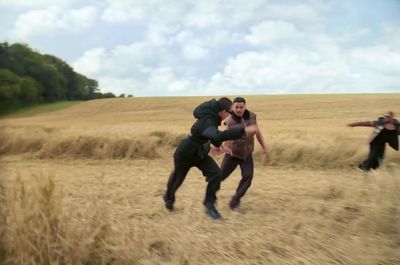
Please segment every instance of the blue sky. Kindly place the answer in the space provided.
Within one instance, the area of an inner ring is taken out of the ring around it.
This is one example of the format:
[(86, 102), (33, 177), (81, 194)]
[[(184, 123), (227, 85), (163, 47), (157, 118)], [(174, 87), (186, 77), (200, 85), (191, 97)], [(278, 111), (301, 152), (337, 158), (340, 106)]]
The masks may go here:
[(400, 0), (362, 0), (336, 1), (311, 0), (307, 1), (285, 0), (179, 0), (78, 0), (38, 0), (34, 1), (18, 0), (0, 0), (0, 41), (27, 43), (32, 48), (44, 53), (52, 54), (68, 62), (76, 71), (99, 81), (101, 92), (112, 92), (118, 95), (122, 93), (140, 96), (231, 95), (305, 93), (341, 93), (400, 92)]

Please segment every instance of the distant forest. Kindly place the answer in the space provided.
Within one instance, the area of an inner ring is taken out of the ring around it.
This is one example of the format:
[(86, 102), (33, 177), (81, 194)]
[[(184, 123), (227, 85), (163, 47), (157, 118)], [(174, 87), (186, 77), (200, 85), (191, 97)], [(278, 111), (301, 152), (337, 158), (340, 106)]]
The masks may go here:
[(98, 82), (74, 71), (66, 62), (52, 55), (42, 54), (31, 49), (28, 45), (17, 43), (11, 45), (6, 42), (0, 44), (0, 111), (11, 109), (34, 104), (60, 101), (85, 100), (115, 97), (113, 93), (101, 93), (98, 88)]

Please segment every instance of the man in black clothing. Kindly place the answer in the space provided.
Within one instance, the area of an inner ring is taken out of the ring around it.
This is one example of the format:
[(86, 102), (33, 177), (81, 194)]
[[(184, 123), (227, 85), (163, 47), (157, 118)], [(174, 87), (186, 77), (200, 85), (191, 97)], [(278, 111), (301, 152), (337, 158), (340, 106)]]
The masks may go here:
[(370, 144), (370, 149), (368, 157), (366, 160), (359, 164), (359, 168), (364, 171), (367, 172), (380, 166), (380, 162), (383, 160), (384, 156), (385, 146), (387, 142), (393, 149), (397, 150), (399, 149), (398, 136), (400, 133), (400, 123), (394, 117), (393, 112), (389, 111), (384, 117), (380, 117), (375, 121), (357, 122), (349, 124), (347, 125), (351, 127), (360, 126), (374, 127), (374, 130), (369, 142)]
[(221, 216), (215, 207), (216, 197), (216, 192), (220, 189), (221, 175), (220, 169), (217, 164), (208, 154), (210, 150), (210, 143), (218, 149), (223, 141), (236, 139), (241, 137), (247, 133), (253, 133), (259, 129), (255, 126), (251, 126), (231, 129), (224, 131), (219, 131), (218, 128), (223, 120), (229, 116), (232, 105), (232, 101), (225, 97), (223, 97), (218, 100), (213, 99), (197, 106), (193, 112), (194, 117), (197, 119), (191, 128), (191, 133), (179, 143), (174, 153), (174, 168), (168, 180), (166, 192), (163, 197), (165, 203), (165, 207), (170, 210), (174, 210), (175, 194), (177, 190), (183, 182), (191, 167), (196, 167), (201, 170), (208, 183), (206, 190), (205, 198), (203, 203), (206, 208), (206, 212), (212, 219), (219, 219)]

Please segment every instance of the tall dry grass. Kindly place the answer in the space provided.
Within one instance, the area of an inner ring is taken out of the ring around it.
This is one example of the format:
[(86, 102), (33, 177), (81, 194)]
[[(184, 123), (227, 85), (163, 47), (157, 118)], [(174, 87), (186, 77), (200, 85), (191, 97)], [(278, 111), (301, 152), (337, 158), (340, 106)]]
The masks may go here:
[(75, 219), (67, 213), (63, 202), (64, 196), (62, 190), (54, 182), (51, 175), (40, 174), (32, 176), (32, 181), (27, 182), (22, 180), (19, 175), (16, 179), (13, 187), (9, 191), (5, 203), (7, 211), (5, 212), (6, 224), (2, 231), (5, 236), (3, 240), (7, 257), (5, 264), (106, 264), (110, 264), (115, 260), (113, 247), (116, 242), (111, 242), (111, 239), (115, 239), (107, 214), (107, 210), (93, 202), (84, 219)]
[[(251, 220), (258, 217), (252, 214), (248, 219), (239, 216), (221, 223), (190, 219), (190, 211), (181, 212), (179, 220), (170, 216), (161, 221), (152, 223), (151, 218), (160, 218), (162, 214), (147, 218), (149, 222), (135, 222), (131, 226), (123, 220), (111, 216), (112, 204), (98, 197), (91, 200), (85, 208), (85, 215), (76, 216), (73, 209), (64, 202), (66, 198), (62, 186), (55, 184), (53, 175), (42, 174), (25, 177), (19, 175), (7, 193), (5, 203), (7, 207), (3, 241), (7, 257), (5, 264), (194, 264), (372, 264), (399, 264), (400, 234), (400, 172), (396, 169), (390, 168), (368, 175), (365, 179), (365, 188), (353, 192), (361, 194), (347, 195), (342, 186), (332, 186), (311, 195), (324, 200), (325, 206), (312, 205), (307, 211), (315, 209), (325, 216), (326, 220), (320, 219), (309, 212), (304, 212), (301, 220), (295, 216), (284, 221), (282, 225), (271, 223), (264, 225), (262, 220)], [(247, 224), (259, 224), (259, 228), (252, 230)], [(343, 204), (331, 204), (344, 199)], [(376, 245), (383, 242), (382, 238), (388, 241), (383, 245)]]
[(90, 101), (62, 111), (25, 118), (0, 120), (0, 162), (4, 162), (0, 175), (4, 189), (0, 189), (0, 245), (4, 250), (5, 264), (265, 264), (340, 264), (353, 265), (400, 264), (400, 174), (398, 153), (388, 150), (382, 169), (364, 176), (352, 169), (368, 154), (368, 137), (372, 128), (347, 128), (346, 123), (372, 119), (390, 109), (397, 113), (400, 94), (389, 95), (262, 96), (247, 97), (249, 108), (257, 113), (259, 125), (271, 152), (271, 157), (267, 163), (261, 163), (259, 145), (255, 146), (256, 173), (253, 186), (244, 200), (245, 214), (233, 213), (225, 206), (237, 185), (238, 173), (223, 183), (219, 196), (219, 208), (225, 219), (220, 222), (212, 222), (205, 217), (200, 203), (204, 185), (202, 174), (193, 170), (178, 193), (177, 212), (171, 213), (164, 211), (161, 198), (172, 163), (171, 158), (175, 146), (188, 132), (193, 120), (191, 112), (194, 106), (208, 98), (184, 98), (122, 99)]
[(0, 264), (4, 264), (6, 257), (6, 250), (5, 241), (3, 240), (5, 236), (6, 218), (5, 191), (3, 184), (3, 182), (0, 178)]
[[(4, 241), (3, 239), (5, 235), (4, 235), (6, 223), (5, 214), (6, 209), (5, 204), (5, 191), (4, 184), (5, 180), (0, 175), (0, 264), (3, 264), (5, 259), (5, 250)], [(0, 171), (2, 171), (3, 170), (2, 165), (1, 154), (0, 156)], [(0, 138), (2, 138), (1, 135), (1, 130), (0, 133)]]
[(55, 132), (40, 128), (36, 128), (34, 134), (29, 127), (28, 129), (20, 129), (16, 130), (4, 129), (0, 141), (0, 155), (18, 155), (25, 154), (33, 158), (47, 159), (56, 158), (70, 158), (77, 159), (81, 158), (96, 159), (137, 159), (144, 158), (149, 159), (160, 158), (164, 150), (168, 150), (176, 146), (179, 141), (184, 138), (184, 134), (174, 134), (167, 131), (156, 130), (145, 135), (140, 135), (133, 138), (121, 137), (107, 137), (99, 135), (88, 135), (60, 136), (59, 131)]
[[(99, 159), (103, 160), (112, 159), (153, 159), (162, 158), (166, 159), (171, 156), (174, 149), (181, 139), (185, 137), (185, 133), (177, 133), (164, 130), (158, 130), (150, 131), (145, 134), (138, 134), (130, 138), (122, 136), (107, 137), (100, 135), (73, 135), (63, 136), (59, 130), (51, 131), (38, 127), (33, 134), (31, 128), (11, 128), (3, 129), (3, 137), (0, 141), (0, 155), (23, 155), (28, 158), (51, 159), (69, 158), (74, 159)], [(320, 135), (316, 133), (307, 133), (307, 131), (285, 131), (267, 138), (267, 142), (272, 154), (270, 159), (263, 164), (267, 165), (276, 166), (318, 168), (337, 168), (352, 167), (360, 161), (366, 158), (368, 151), (366, 142), (355, 141), (344, 132), (339, 132), (333, 137), (325, 132)], [(387, 159), (388, 163), (400, 163), (389, 149)], [(255, 152), (256, 161), (261, 161), (258, 145)]]
[[(23, 155), (28, 158), (52, 159), (63, 158), (82, 159), (153, 159), (170, 157), (176, 144), (188, 133), (193, 120), (192, 111), (195, 106), (208, 98), (188, 97), (190, 98), (152, 98), (110, 99), (86, 102), (62, 111), (25, 118), (4, 119), (0, 121), (0, 155)], [(379, 95), (307, 95), (285, 96), (247, 96), (248, 108), (257, 114), (259, 125), (272, 152), (268, 165), (279, 166), (318, 168), (341, 168), (353, 166), (366, 157), (368, 152), (367, 140), (372, 130), (371, 128), (347, 128), (346, 124), (356, 121), (372, 120), (391, 109), (397, 113), (400, 94), (381, 94)], [(394, 152), (388, 149), (386, 161), (390, 163), (400, 163)], [(257, 145), (256, 157), (259, 156)]]

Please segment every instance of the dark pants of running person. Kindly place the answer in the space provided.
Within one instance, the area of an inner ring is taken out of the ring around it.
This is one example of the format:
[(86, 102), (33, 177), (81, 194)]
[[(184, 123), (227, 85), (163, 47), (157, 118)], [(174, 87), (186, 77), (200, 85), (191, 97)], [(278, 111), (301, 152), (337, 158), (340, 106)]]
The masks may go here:
[(245, 194), (251, 185), (254, 173), (254, 164), (252, 154), (245, 160), (240, 159), (229, 155), (225, 155), (221, 165), (221, 181), (225, 180), (237, 167), (239, 164), (241, 171), (241, 175), (242, 177), (237, 188), (235, 193), (230, 202), (230, 208), (236, 208), (240, 204), (240, 200)]
[(385, 147), (386, 143), (384, 139), (381, 139), (384, 137), (377, 136), (370, 144), (370, 149), (369, 154), (367, 159), (361, 163), (361, 167), (365, 170), (376, 169), (380, 166), (380, 162), (382, 161), (384, 157)]
[(216, 192), (220, 189), (221, 175), (221, 171), (217, 164), (208, 154), (203, 152), (199, 156), (199, 145), (188, 138), (180, 143), (174, 154), (174, 168), (169, 178), (167, 185), (167, 190), (165, 196), (167, 201), (174, 203), (175, 201), (175, 194), (185, 179), (189, 171), (192, 167), (196, 167), (202, 171), (203, 176), (205, 176), (208, 183), (207, 185), (205, 197), (203, 202), (206, 207), (210, 207), (214, 206), (216, 199)]

